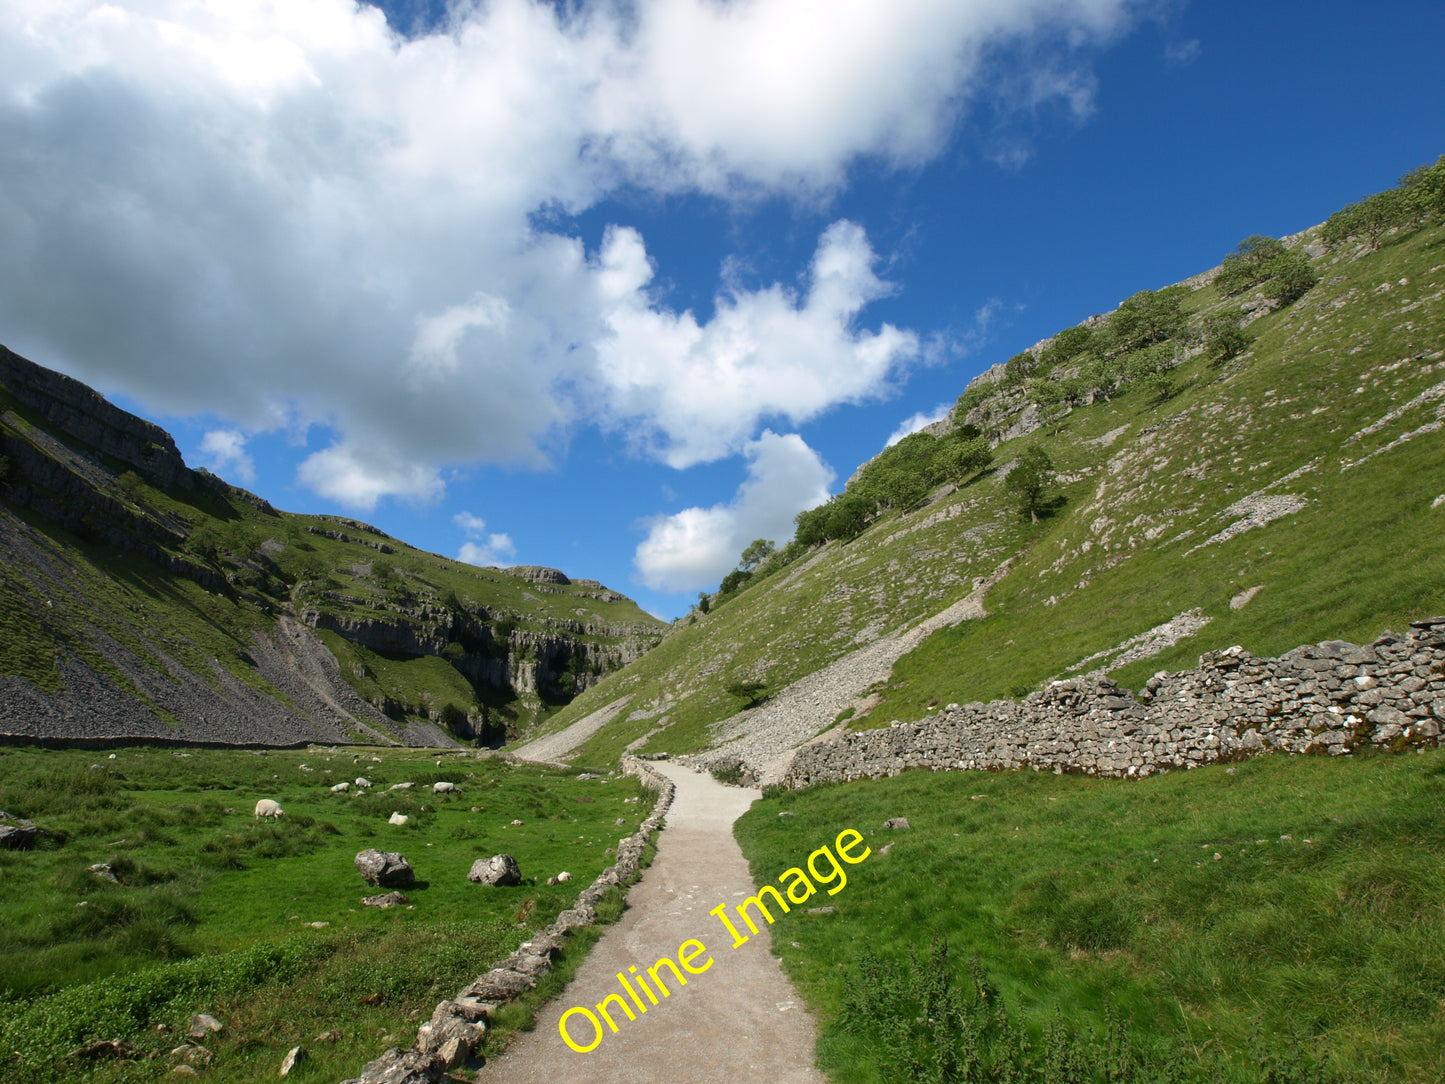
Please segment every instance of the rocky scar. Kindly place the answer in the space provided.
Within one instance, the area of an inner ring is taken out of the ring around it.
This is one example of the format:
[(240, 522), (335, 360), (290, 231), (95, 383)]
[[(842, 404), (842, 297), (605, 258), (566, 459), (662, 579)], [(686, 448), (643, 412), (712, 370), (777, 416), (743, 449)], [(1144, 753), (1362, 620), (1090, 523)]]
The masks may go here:
[[(596, 1011), (577, 1005), (564, 1012), (558, 1023), (559, 1033), (569, 1048), (581, 1054), (597, 1049), (608, 1031), (604, 1030), (603, 1021), (613, 1035), (620, 1030), (614, 1010), (620, 1010), (627, 1020), (634, 1021), (652, 1006), (671, 996), (668, 982), (677, 987), (687, 986), (687, 975), (702, 975), (714, 962), (701, 940), (688, 939), (679, 946), (676, 963), (665, 955), (641, 974), (635, 964), (615, 975), (623, 993), (611, 993), (594, 1005)], [(828, 895), (836, 895), (847, 883), (844, 863), (856, 866), (872, 854), (869, 847), (856, 852), (864, 837), (856, 830), (846, 829), (838, 834), (831, 849), (826, 844), (810, 853), (804, 865), (787, 869), (777, 880), (784, 891), (767, 884), (734, 908), (737, 916), (755, 935), (760, 930), (748, 908), (756, 908), (756, 914), (770, 926), (775, 920), (763, 897), (770, 896), (775, 906), (788, 914), (791, 904), (802, 904), (819, 890), (815, 885), (828, 886)], [(750, 939), (739, 931), (727, 914), (727, 904), (720, 904), (708, 913), (718, 919), (733, 939), (731, 947), (735, 949)], [(585, 1045), (569, 1032), (569, 1019), (583, 1017), (574, 1024), (589, 1041)], [(658, 993), (646, 982), (650, 978)]]

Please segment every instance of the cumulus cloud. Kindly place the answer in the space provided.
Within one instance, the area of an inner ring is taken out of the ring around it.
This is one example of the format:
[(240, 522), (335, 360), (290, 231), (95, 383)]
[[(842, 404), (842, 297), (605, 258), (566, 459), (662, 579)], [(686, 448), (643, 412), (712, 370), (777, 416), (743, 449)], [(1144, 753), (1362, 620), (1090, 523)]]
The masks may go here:
[(885, 443), (885, 448), (893, 446), (906, 437), (944, 419), (952, 408), (953, 403), (944, 403), (936, 406), (933, 410), (925, 412), (919, 412), (904, 420), (894, 431)]
[(465, 510), (454, 515), (453, 522), (465, 532), (470, 540), (460, 547), (458, 558), (462, 562), (480, 566), (509, 567), (516, 550), (512, 540), (507, 533), (486, 533), (486, 520)]
[(743, 549), (754, 539), (765, 538), (781, 544), (792, 537), (796, 513), (826, 501), (834, 473), (797, 434), (778, 435), (767, 429), (742, 449), (749, 473), (731, 501), (706, 508), (693, 507), (651, 520), (647, 537), (638, 547), (633, 560), (642, 582), (652, 589), (677, 592), (713, 586), (736, 564)]
[(776, 415), (798, 425), (836, 404), (879, 394), (900, 363), (919, 355), (918, 335), (885, 324), (877, 331), (856, 329), (854, 319), (867, 303), (893, 290), (871, 270), (875, 258), (862, 227), (842, 220), (824, 232), (812, 261), (809, 291), (801, 298), (779, 284), (754, 292), (736, 291), (718, 297), (713, 318), (701, 326), (691, 312), (676, 314), (647, 303), (641, 290), (651, 274), (639, 236), (632, 230), (613, 230), (603, 248), (602, 264), (619, 285), (619, 301), (607, 316), (611, 335), (599, 342), (599, 376), (610, 388), (615, 411), (641, 425), (632, 433), (654, 455), (678, 469), (740, 451), (762, 418)]
[(467, 542), (462, 545), (458, 554), (458, 561), (484, 567), (510, 567), (515, 553), (515, 545), (506, 533), (493, 533), (483, 542)]
[(207, 457), (208, 464), (215, 472), (224, 476), (234, 476), (247, 485), (255, 480), (254, 462), (246, 451), (247, 437), (235, 429), (221, 429), (205, 432), (201, 444), (201, 453)]
[[(628, 421), (646, 435), (639, 448), (678, 466), (733, 453), (772, 415), (794, 421), (877, 392), (918, 347), (912, 331), (862, 325), (866, 305), (886, 292), (861, 227), (839, 222), (821, 238), (803, 296), (783, 287), (725, 292), (707, 324), (657, 305), (643, 237), (617, 228), (596, 254), (551, 223), (590, 208), (626, 183), (657, 192), (827, 194), (860, 157), (911, 165), (938, 153), (974, 99), (1002, 93), (1088, 110), (1087, 45), (1105, 41), (1128, 21), (1132, 0), (898, 0), (875, 2), (671, 0), (638, 6), (510, 0), (454, 6), (447, 32), (408, 41), (374, 8), (344, 0), (196, 4), (186, 0), (11, 0), (0, 9), (0, 320), (10, 345), (174, 415), (212, 411), (242, 435), (277, 428), (325, 434), (298, 473), (303, 485), (364, 509), (387, 497), (430, 500), (442, 490), (442, 466), (483, 461), (543, 465), (579, 420)], [(812, 351), (822, 362), (789, 361), (774, 384), (759, 380), (768, 365)], [(1028, 75), (1001, 79), (998, 56), (1016, 54)]]

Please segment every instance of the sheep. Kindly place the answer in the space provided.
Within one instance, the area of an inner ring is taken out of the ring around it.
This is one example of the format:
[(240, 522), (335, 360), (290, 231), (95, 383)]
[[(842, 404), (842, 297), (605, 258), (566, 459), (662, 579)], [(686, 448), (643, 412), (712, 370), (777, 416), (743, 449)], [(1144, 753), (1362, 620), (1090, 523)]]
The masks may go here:
[(363, 777), (357, 777), (354, 782), (355, 786), (361, 789), (369, 789), (372, 785), (370, 780)]
[(389, 819), (389, 824), (400, 826), (405, 825), (408, 821), (409, 817), (394, 810)]
[(350, 787), (349, 783), (343, 781), (334, 785), (329, 789), (334, 793), (343, 793), (349, 791)]
[(260, 799), (255, 806), (254, 816), (258, 818), (265, 816), (275, 819), (284, 815), (284, 810), (274, 799)]
[(439, 781), (434, 784), (432, 789), (435, 794), (448, 793), (456, 792), (458, 788), (455, 783), (444, 781)]

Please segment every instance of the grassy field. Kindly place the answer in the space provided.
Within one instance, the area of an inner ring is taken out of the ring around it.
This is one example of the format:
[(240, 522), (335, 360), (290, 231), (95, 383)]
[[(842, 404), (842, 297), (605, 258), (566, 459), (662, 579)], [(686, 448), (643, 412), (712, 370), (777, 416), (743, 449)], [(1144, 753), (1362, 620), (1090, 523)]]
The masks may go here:
[[(652, 799), (630, 776), (578, 781), (575, 774), (498, 760), (394, 750), (241, 751), (128, 748), (115, 753), (0, 749), (0, 810), (34, 820), (47, 831), (38, 849), (0, 855), (0, 1081), (151, 1081), (168, 1073), (192, 1013), (209, 1012), (227, 1025), (207, 1046), (215, 1056), (206, 1079), (247, 1082), (274, 1075), (287, 1048), (303, 1043), (314, 1055), (301, 1079), (341, 1079), (394, 1041), (409, 1046), (416, 1026), (434, 1007), (550, 921), (612, 860), (612, 849), (650, 812)], [(385, 911), (359, 905), (369, 889), (352, 866), (353, 855), (368, 847), (402, 852), (417, 871), (408, 906)], [(524, 884), (486, 889), (465, 880), (472, 861), (504, 851), (519, 859)], [(65, 1056), (89, 1040), (126, 1038), (148, 1059), (85, 1065)], [(541, 993), (559, 988), (595, 935), (579, 937)], [(526, 1004), (507, 1009), (493, 1047), (531, 1019)], [(254, 803), (262, 796), (279, 800), (287, 815), (273, 824), (253, 818)], [(330, 785), (361, 776), (375, 784), (369, 793), (332, 794)], [(453, 795), (432, 795), (429, 785), (443, 779), (459, 784)], [(96, 862), (110, 865), (119, 885), (87, 871)], [(572, 882), (549, 888), (545, 880), (565, 868)], [(404, 827), (387, 823), (393, 810), (409, 816)], [(416, 784), (409, 790), (386, 791), (398, 781)], [(314, 1041), (335, 1028), (336, 1042)], [(620, 914), (620, 895), (607, 906)]]
[[(1347, 760), (1271, 757), (1131, 782), (1032, 773), (906, 773), (898, 777), (775, 795), (756, 804), (735, 826), (757, 884), (775, 883), (783, 870), (848, 827), (860, 830), (872, 851), (835, 896), (810, 898), (803, 907), (833, 906), (832, 914), (795, 909), (771, 926), (773, 950), (823, 1025), (818, 1060), (837, 1084), (948, 1080), (1107, 1080), (1432, 1082), (1445, 1075), (1445, 750), (1420, 755)], [(909, 831), (883, 831), (884, 820), (907, 816)]]

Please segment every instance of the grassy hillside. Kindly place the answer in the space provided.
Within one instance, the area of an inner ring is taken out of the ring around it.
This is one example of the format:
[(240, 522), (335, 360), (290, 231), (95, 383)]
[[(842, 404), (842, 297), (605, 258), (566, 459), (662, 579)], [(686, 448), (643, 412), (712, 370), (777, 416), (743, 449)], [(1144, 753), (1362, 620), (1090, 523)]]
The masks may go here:
[[(360, 747), (341, 751), (120, 750), (115, 760), (82, 751), (0, 750), (0, 807), (46, 829), (36, 850), (0, 852), (0, 1038), (9, 1057), (0, 1061), (0, 1081), (72, 1080), (88, 1070), (68, 1053), (92, 1039), (128, 1039), (149, 1061), (101, 1064), (89, 1080), (151, 1080), (165, 1077), (192, 1013), (209, 1012), (227, 1025), (207, 1046), (216, 1057), (206, 1079), (249, 1082), (273, 1076), (287, 1048), (302, 1042), (314, 1056), (306, 1079), (340, 1079), (383, 1050), (388, 1034), (408, 1044), (418, 1010), (425, 1014), (557, 916), (613, 860), (610, 849), (651, 811), (651, 800), (629, 776), (578, 781), (572, 773), (435, 752)], [(404, 853), (417, 873), (407, 906), (383, 911), (359, 905), (362, 897), (387, 890), (367, 887), (353, 867), (353, 855), (368, 847)], [(505, 852), (519, 859), (523, 885), (488, 889), (465, 880), (473, 860)], [(251, 815), (260, 797), (278, 799), (287, 815), (273, 824)], [(375, 784), (370, 792), (331, 793), (331, 784), (361, 776)], [(443, 779), (459, 784), (456, 794), (432, 795), (429, 785)], [(108, 864), (119, 884), (88, 871), (96, 863)], [(588, 933), (568, 950), (575, 963), (591, 941)], [(551, 887), (545, 880), (565, 868), (575, 880)], [(503, 1020), (513, 1028), (527, 1019), (520, 1008)], [(387, 822), (394, 810), (410, 818), (402, 827)], [(334, 1043), (314, 1041), (332, 1028), (341, 1033)], [(547, 991), (562, 985), (566, 971), (547, 979)]]
[(643, 653), (659, 639), (665, 627), (626, 598), (591, 580), (572, 581), (548, 570), (481, 569), (425, 552), (350, 519), (286, 513), (204, 472), (188, 471), (163, 432), (110, 406), (88, 389), (4, 352), (10, 387), (0, 385), (0, 529), (8, 555), (0, 567), (0, 673), (55, 693), (63, 686), (56, 659), (74, 656), (148, 705), (170, 725), (179, 722), (155, 703), (153, 682), (174, 682), (177, 666), (217, 688), (215, 667), (258, 692), (289, 702), (257, 669), (253, 642), (285, 614), (323, 632), (346, 681), (391, 719), (396, 734), (410, 720), (463, 724), (497, 738), (544, 715), (592, 681)]
[[(858, 535), (784, 551), (790, 562), (754, 579), (630, 668), (587, 691), (552, 720), (557, 728), (628, 695), (625, 709), (583, 748), (599, 759), (644, 736), (644, 749), (687, 752), (708, 746), (708, 727), (745, 706), (728, 687), (758, 681), (769, 694), (881, 635), (944, 609), (1010, 557), (1010, 571), (986, 596), (987, 617), (938, 631), (900, 661), (872, 707), (848, 720), (853, 727), (920, 718), (940, 703), (1023, 695), (1046, 680), (1099, 668), (1133, 688), (1158, 669), (1191, 666), (1201, 652), (1237, 644), (1263, 656), (1334, 636), (1363, 642), (1445, 605), (1445, 442), (1440, 435), (1445, 359), (1445, 226), (1435, 225), (1385, 236), (1378, 249), (1351, 241), (1291, 250), (1319, 282), (1291, 303), (1276, 306), (1269, 285), (1227, 297), (1211, 275), (1154, 296), (1177, 300), (1179, 321), (1170, 339), (1101, 361), (1082, 354), (1041, 372), (1058, 337), (972, 384), (946, 428), (972, 423), (996, 441), (991, 465), (916, 502), (875, 503), (864, 472), (831, 507), (842, 509), (857, 488), (868, 494), (870, 517)], [(1160, 655), (1114, 665), (1126, 642), (1190, 610), (1208, 623)], [(1024, 515), (1006, 480), (1012, 466), (1029, 447), (1045, 451), (1054, 471), (1033, 515)], [(1240, 335), (1232, 350), (1222, 345), (1225, 325)], [(1246, 605), (1230, 602), (1253, 588)]]

